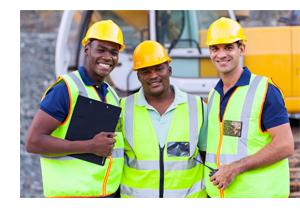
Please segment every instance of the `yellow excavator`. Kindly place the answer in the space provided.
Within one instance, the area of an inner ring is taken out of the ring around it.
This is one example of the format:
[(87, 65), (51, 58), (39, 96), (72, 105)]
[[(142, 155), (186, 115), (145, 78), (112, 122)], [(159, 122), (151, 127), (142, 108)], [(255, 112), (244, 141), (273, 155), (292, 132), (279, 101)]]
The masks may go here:
[(296, 118), (300, 118), (300, 10), (294, 10), (277, 11), (273, 10), (264, 11), (254, 10), (145, 10), (66, 10), (63, 14), (57, 40), (55, 63), (57, 77), (71, 70), (76, 70), (84, 63), (83, 48), (81, 42), (89, 26), (95, 22), (106, 19), (111, 19), (120, 27), (123, 32), (126, 49), (119, 54), (119, 64), (109, 76), (109, 80), (117, 90), (128, 92), (136, 92), (141, 86), (137, 78), (136, 73), (131, 70), (133, 65), (132, 58), (133, 51), (138, 44), (144, 40), (154, 40), (160, 42), (165, 48), (172, 61), (171, 65), (173, 70), (171, 82), (184, 92), (200, 95), (206, 100), (209, 92), (215, 85), (219, 78), (218, 72), (213, 65), (209, 57), (209, 50), (205, 44), (207, 31), (211, 23), (221, 17), (227, 17), (238, 21), (242, 26), (247, 39), (245, 55), (241, 58), (244, 65), (250, 69), (252, 73), (269, 77), (283, 90), (287, 109), (290, 116)]

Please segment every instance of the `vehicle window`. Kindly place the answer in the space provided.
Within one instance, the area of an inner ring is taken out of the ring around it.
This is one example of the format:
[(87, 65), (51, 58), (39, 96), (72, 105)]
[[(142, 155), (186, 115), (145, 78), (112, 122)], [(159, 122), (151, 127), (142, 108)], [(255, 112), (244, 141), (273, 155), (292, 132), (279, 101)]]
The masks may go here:
[(182, 10), (158, 10), (156, 14), (157, 18), (157, 30), (156, 28), (157, 34), (157, 41), (163, 45), (164, 46), (169, 46), (169, 45), (173, 39), (177, 39), (181, 36), (184, 24), (184, 15)]
[(285, 26), (286, 24), (282, 22), (279, 21), (280, 17), (286, 17), (290, 18), (290, 11), (288, 10), (250, 10), (249, 15), (249, 17), (239, 21), (242, 27), (255, 27), (274, 26)]
[(126, 46), (125, 52), (132, 53), (134, 48), (138, 45), (141, 41), (149, 39), (148, 27), (148, 12), (145, 10), (95, 10), (92, 14), (90, 21), (90, 25), (97, 21), (110, 19), (118, 25), (122, 31), (123, 35), (123, 41)]
[(197, 14), (198, 22), (199, 29), (208, 29), (212, 23), (221, 17), (229, 17), (228, 11), (226, 10), (197, 10)]

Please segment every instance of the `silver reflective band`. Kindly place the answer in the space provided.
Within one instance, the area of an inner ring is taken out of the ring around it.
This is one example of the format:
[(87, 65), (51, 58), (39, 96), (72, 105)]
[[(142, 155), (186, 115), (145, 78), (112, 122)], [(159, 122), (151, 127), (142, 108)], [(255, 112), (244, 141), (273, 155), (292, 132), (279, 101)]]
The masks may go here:
[(69, 77), (73, 80), (77, 87), (79, 91), (79, 95), (86, 97), (89, 97), (87, 92), (83, 84), (79, 78), (80, 77), (78, 77), (73, 73), (69, 73), (65, 75), (69, 76)]
[(66, 161), (75, 160), (79, 160), (79, 159), (69, 156), (62, 156), (52, 157), (44, 156), (40, 155), (41, 160), (42, 159), (45, 159), (59, 161)]
[(112, 152), (112, 158), (123, 158), (124, 156), (124, 148), (114, 148)]
[(196, 151), (197, 147), (198, 137), (199, 132), (198, 123), (198, 111), (197, 100), (195, 96), (190, 94), (187, 94), (188, 103), (189, 121), (189, 133), (190, 151), (190, 156), (194, 155)]
[[(77, 87), (79, 91), (79, 95), (86, 97), (89, 97), (87, 92), (82, 82), (78, 76), (74, 73), (69, 73), (65, 75), (69, 76), (69, 77), (73, 80)], [(115, 94), (113, 92), (109, 85), (108, 87), (110, 92), (113, 96), (115, 100), (118, 105), (119, 106), (120, 106), (119, 101)]]
[(214, 90), (213, 89), (212, 94), (208, 102), (207, 109), (208, 116), (209, 116), (212, 105), (212, 103), (216, 90)]
[(110, 92), (113, 96), (118, 106), (120, 107), (120, 104), (118, 99), (114, 93), (113, 92), (110, 86), (108, 84), (108, 86)]
[(134, 106), (135, 94), (131, 94), (133, 95), (128, 96), (125, 102), (125, 106), (124, 119), (125, 117), (124, 125), (125, 137), (127, 141), (133, 152), (134, 152), (133, 137), (133, 118)]
[[(235, 161), (239, 160), (248, 156), (247, 151), (248, 134), (249, 130), (250, 119), (252, 107), (257, 88), (263, 77), (261, 76), (255, 76), (250, 85), (245, 98), (241, 114), (241, 120), (243, 124), (241, 137), (238, 137), (237, 152), (237, 154), (220, 154), (219, 161), (220, 164), (227, 163), (231, 163)], [(217, 155), (213, 153), (206, 153), (206, 162), (211, 163), (216, 163), (216, 157)], [(211, 109), (214, 97), (215, 91), (216, 90), (214, 90), (210, 100), (209, 99), (208, 106), (208, 119), (209, 117), (210, 109)]]
[[(173, 190), (164, 189), (164, 198), (184, 198), (201, 191), (206, 188), (205, 187), (205, 179), (203, 178), (202, 180), (193, 185), (189, 188), (185, 189), (181, 189)], [(122, 195), (138, 198), (158, 198), (159, 196), (159, 189), (139, 189), (126, 186), (122, 184), (120, 186)]]
[[(160, 170), (159, 161), (153, 160), (140, 160), (129, 158), (128, 157), (126, 154), (124, 157), (124, 164), (129, 167), (138, 170)], [(190, 158), (186, 161), (164, 161), (164, 171), (176, 171), (189, 170), (197, 166), (198, 165), (200, 165), (200, 163), (196, 161), (192, 158)], [(198, 160), (202, 161), (200, 154), (198, 153), (196, 157), (194, 157)]]
[[(80, 159), (77, 159), (77, 158), (69, 156), (65, 155), (67, 156), (58, 156), (54, 157), (44, 156), (40, 155), (40, 158), (45, 159), (59, 161), (63, 161), (78, 160)], [(113, 148), (112, 154), (112, 158), (123, 158), (124, 154), (124, 148), (115, 148), (114, 150)]]

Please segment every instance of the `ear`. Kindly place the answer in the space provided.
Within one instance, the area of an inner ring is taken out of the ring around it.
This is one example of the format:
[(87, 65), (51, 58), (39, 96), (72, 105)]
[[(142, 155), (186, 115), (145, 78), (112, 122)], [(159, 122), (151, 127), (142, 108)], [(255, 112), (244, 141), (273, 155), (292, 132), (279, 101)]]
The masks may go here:
[(139, 72), (137, 69), (137, 77), (140, 82)]
[(240, 52), (240, 56), (243, 56), (245, 53), (245, 47), (246, 47), (244, 43), (242, 43), (242, 44), (239, 48)]
[(169, 76), (173, 75), (172, 74), (172, 70), (171, 66), (168, 66)]
[(89, 44), (87, 44), (84, 49), (84, 55), (87, 56), (88, 54), (89, 48), (90, 48)]

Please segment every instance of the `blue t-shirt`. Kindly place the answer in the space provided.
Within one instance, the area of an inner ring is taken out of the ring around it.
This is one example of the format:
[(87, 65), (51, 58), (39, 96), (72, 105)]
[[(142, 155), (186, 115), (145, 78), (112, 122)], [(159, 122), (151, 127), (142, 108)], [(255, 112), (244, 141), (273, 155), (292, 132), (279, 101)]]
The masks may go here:
[[(261, 118), (261, 128), (263, 132), (268, 129), (285, 123), (289, 123), (289, 119), (287, 114), (287, 110), (281, 93), (278, 88), (273, 85), (269, 83), (268, 85), (268, 89), (263, 107)], [(244, 70), (242, 74), (239, 79), (234, 86), (229, 89), (224, 95), (223, 93), (223, 83), (221, 78), (214, 89), (219, 93), (221, 97), (220, 108), (220, 121), (222, 121), (223, 115), (228, 101), (237, 86), (242, 86), (249, 85), (251, 76), (251, 73), (247, 67), (244, 67)]]
[[(55, 85), (48, 90), (46, 94), (44, 99), (41, 101), (40, 105), (40, 109), (42, 110), (53, 117), (58, 120), (62, 123), (67, 117), (69, 113), (69, 105), (70, 100), (67, 86), (65, 82), (61, 80), (61, 82)], [(106, 102), (105, 98), (108, 92), (107, 88), (108, 86), (107, 84), (103, 82), (101, 86), (97, 84), (89, 78), (84, 69), (84, 67), (79, 67), (78, 71), (85, 85), (90, 86), (94, 86), (98, 94), (103, 102)]]

